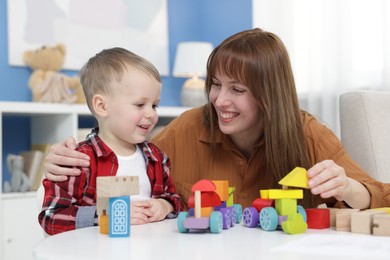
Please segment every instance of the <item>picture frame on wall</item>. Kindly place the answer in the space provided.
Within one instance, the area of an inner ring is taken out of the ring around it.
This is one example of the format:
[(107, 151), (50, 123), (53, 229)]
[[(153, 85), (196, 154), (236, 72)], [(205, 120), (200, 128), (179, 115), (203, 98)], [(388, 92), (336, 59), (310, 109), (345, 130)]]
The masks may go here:
[(9, 62), (10, 66), (25, 66), (22, 56), (24, 51), (35, 49), (45, 45), (54, 45), (58, 43), (64, 43), (67, 51), (64, 69), (79, 70), (89, 58), (104, 49), (115, 47), (123, 47), (151, 61), (163, 76), (169, 76), (169, 44), (168, 33), (167, 0), (150, 0), (146, 1), (128, 0), (82, 0), (7, 0)]

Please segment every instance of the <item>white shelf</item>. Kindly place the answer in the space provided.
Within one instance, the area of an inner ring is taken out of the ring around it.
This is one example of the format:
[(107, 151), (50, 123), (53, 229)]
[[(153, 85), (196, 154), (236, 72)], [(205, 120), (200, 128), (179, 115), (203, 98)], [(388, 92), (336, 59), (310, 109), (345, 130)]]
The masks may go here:
[[(11, 140), (19, 137), (11, 136), (4, 136), (3, 129), (4, 126), (3, 117), (12, 117), (25, 116), (30, 117), (30, 136), (31, 144), (27, 145), (46, 143), (58, 143), (70, 136), (77, 137), (78, 126), (80, 117), (93, 117), (86, 104), (59, 104), (45, 103), (23, 102), (0, 102), (0, 142), (1, 146), (0, 155), (0, 164), (3, 165), (2, 159), (3, 153), (7, 154), (3, 147), (3, 140)], [(0, 178), (0, 259), (31, 259), (33, 255), (20, 248), (32, 248), (36, 242), (43, 238), (43, 232), (38, 223), (37, 217), (36, 192), (16, 193), (2, 193), (3, 181), (3, 173), (1, 167)], [(165, 107), (163, 106), (156, 109), (160, 119), (169, 121), (190, 108), (186, 107)], [(13, 232), (16, 226), (20, 232)]]
[[(24, 115), (31, 115), (38, 114), (42, 115), (59, 114), (70, 114), (74, 113), (83, 116), (91, 116), (91, 113), (88, 108), (86, 104), (59, 104), (31, 102), (0, 102), (0, 113), (7, 115), (17, 114)], [(188, 107), (163, 106), (156, 109), (160, 117), (177, 117), (183, 112), (191, 108)]]

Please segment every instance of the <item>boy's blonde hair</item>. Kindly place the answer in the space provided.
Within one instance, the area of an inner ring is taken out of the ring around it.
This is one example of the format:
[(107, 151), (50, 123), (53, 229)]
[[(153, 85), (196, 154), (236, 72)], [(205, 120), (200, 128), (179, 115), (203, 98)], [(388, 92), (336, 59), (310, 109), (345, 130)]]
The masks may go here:
[(151, 76), (160, 83), (162, 82), (160, 74), (153, 64), (144, 58), (133, 53), (123, 48), (115, 47), (116, 48), (106, 49), (97, 54), (93, 57), (89, 59), (87, 63), (83, 67), (80, 72), (80, 78), (87, 104), (91, 112), (94, 113), (92, 103), (93, 96), (99, 93), (109, 95), (110, 93), (110, 83), (113, 81), (120, 81), (128, 66), (130, 66), (140, 70)]

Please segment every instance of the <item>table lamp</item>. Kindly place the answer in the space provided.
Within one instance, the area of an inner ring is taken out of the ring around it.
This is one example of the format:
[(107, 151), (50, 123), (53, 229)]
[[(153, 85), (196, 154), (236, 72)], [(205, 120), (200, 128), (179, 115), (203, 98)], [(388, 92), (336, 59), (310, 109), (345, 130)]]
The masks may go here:
[(181, 104), (184, 106), (191, 106), (189, 107), (204, 105), (207, 101), (204, 91), (205, 81), (201, 78), (206, 76), (206, 67), (208, 58), (213, 49), (212, 44), (208, 42), (182, 42), (178, 44), (174, 65), (173, 76), (178, 77), (183, 77), (188, 78), (183, 85), (181, 93)]

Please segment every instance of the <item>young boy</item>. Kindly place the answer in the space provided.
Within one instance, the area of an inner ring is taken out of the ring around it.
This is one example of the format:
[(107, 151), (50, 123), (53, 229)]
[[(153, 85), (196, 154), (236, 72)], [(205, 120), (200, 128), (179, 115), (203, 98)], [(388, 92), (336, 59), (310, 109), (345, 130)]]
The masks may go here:
[(136, 196), (131, 196), (131, 224), (142, 224), (175, 217), (182, 208), (182, 202), (170, 177), (170, 162), (166, 154), (153, 144), (145, 141), (145, 137), (154, 127), (158, 120), (156, 109), (159, 105), (162, 85), (159, 73), (151, 63), (143, 58), (121, 48), (113, 48), (102, 51), (90, 59), (80, 72), (82, 85), (89, 109), (98, 122), (98, 126), (84, 142), (79, 143), (77, 150), (90, 156), (90, 166), (86, 168), (81, 168), (81, 176), (71, 177), (65, 182), (53, 182), (46, 179), (43, 182), (45, 193), (42, 210), (39, 215), (39, 222), (47, 234), (51, 235), (70, 230), (98, 225), (98, 217), (96, 213), (96, 176), (117, 176), (126, 175), (139, 176), (140, 194)]

